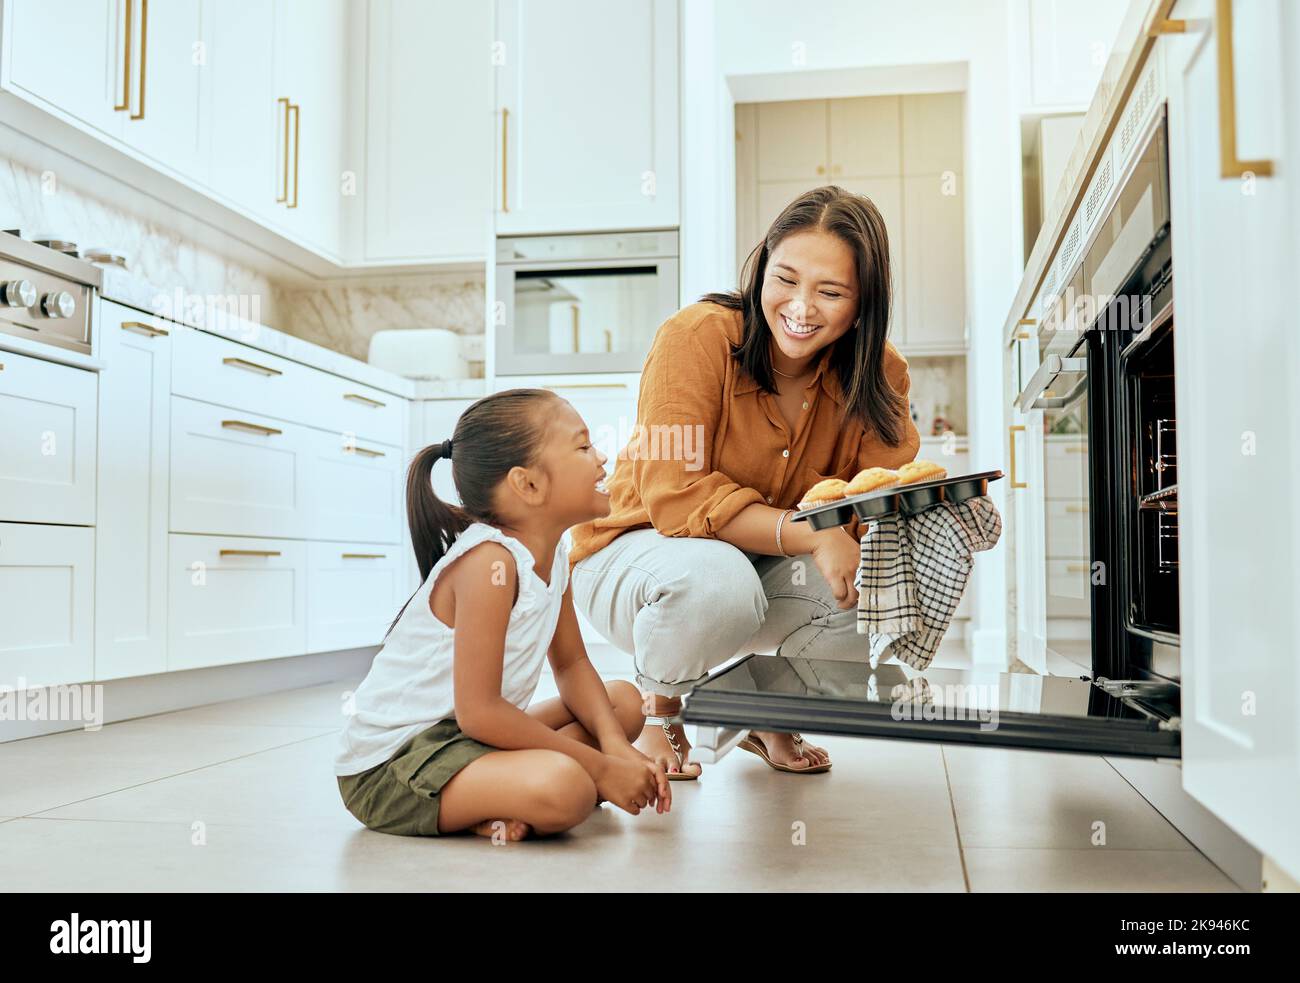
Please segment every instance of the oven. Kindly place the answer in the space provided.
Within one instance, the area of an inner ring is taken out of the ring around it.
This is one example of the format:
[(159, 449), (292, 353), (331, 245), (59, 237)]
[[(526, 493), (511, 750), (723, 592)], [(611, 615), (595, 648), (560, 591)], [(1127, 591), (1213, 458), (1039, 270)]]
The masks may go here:
[(678, 236), (676, 231), (504, 237), (497, 240), (496, 263), (495, 374), (500, 375), (640, 372), (657, 328), (678, 309)]
[(1016, 365), (1021, 386), (1016, 402), (1026, 419), (1040, 420), (1046, 521), (1057, 523), (1057, 553), (1044, 550), (1048, 622), (1058, 621), (1052, 645), (1075, 646), (1078, 673), (1051, 675), (879, 664), (859, 663), (783, 657), (781, 653), (747, 655), (696, 687), (686, 700), (681, 719), (696, 726), (696, 759), (717, 760), (751, 728), (907, 739), (1162, 759), (1181, 757), (1178, 646), (1177, 434), (1166, 124), (1163, 103), (1142, 105), (1140, 118), (1120, 125), (1068, 229), (1039, 297), (1035, 332), (1018, 335), (1030, 357)]

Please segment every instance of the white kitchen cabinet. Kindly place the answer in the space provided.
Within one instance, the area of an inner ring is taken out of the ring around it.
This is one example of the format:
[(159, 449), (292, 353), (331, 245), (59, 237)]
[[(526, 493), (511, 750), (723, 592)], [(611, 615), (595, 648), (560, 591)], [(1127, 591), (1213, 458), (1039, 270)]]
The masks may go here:
[[(457, 420), (474, 401), (469, 399), (439, 399), (421, 402), (421, 429), (423, 445), (436, 444), (453, 437)], [(439, 460), (434, 463), (431, 475), (431, 481), (435, 494), (445, 502), (457, 505), (462, 504), (453, 483), (451, 461)]]
[(92, 678), (94, 598), (93, 594), (94, 530), (90, 528), (0, 522), (0, 684), (16, 688), (87, 682)]
[(167, 636), (167, 552), (170, 437), (171, 324), (104, 300), (97, 323), (104, 369), (99, 376), (98, 490), (101, 501), (96, 532), (95, 579), (97, 604), (95, 622), (95, 679), (104, 680), (165, 671)]
[(794, 100), (757, 103), (755, 116), (756, 158), (756, 175), (759, 182), (797, 182), (803, 191), (825, 182), (828, 171), (828, 104), (826, 100)]
[(900, 101), (902, 173), (906, 175), (935, 174), (964, 171), (964, 97), (962, 93), (935, 93), (903, 96)]
[(367, 9), (365, 179), (361, 192), (364, 203), (364, 258), (366, 262), (421, 263), (485, 259), (492, 234), (493, 184), (493, 130), (492, 5), (445, 0), (372, 0)]
[(288, 127), (281, 115), (278, 130), (280, 144), (282, 185), (281, 224), (294, 237), (337, 257), (343, 253), (342, 227), (348, 87), (347, 0), (276, 0), (275, 75), (276, 98), (286, 97), (289, 107), (279, 106), (280, 113), (288, 112)]
[(905, 315), (898, 344), (907, 353), (962, 348), (966, 344), (963, 197), (963, 182), (960, 174), (949, 175), (907, 175), (903, 179), (903, 235)]
[(305, 427), (235, 409), (175, 396), (171, 399), (171, 441), (170, 530), (180, 532), (294, 538), (307, 538), (310, 529), (312, 461), (320, 434)]
[(623, 0), (615, 5), (599, 0), (497, 0), (496, 157), (496, 227), (499, 234), (668, 228), (679, 224), (678, 0)]
[(354, 439), (331, 432), (310, 430), (304, 432), (309, 442), (306, 464), (307, 537), (314, 539), (347, 539), (373, 543), (401, 543), (404, 514), (404, 480), (405, 462), (402, 448)]
[(313, 542), (308, 544), (307, 652), (321, 652), (381, 644), (384, 636), (409, 594), (404, 592), (402, 551), (392, 547), (376, 548), (373, 544), (338, 542)]
[(169, 583), (170, 605), (168, 660), (167, 669), (172, 671), (293, 656), (306, 652), (307, 543), (284, 540), (172, 534), (169, 538)]
[(1129, 3), (1125, 0), (1017, 0), (1015, 11), (1017, 46), (1023, 60), (1020, 70), (1022, 101), (1026, 109), (1036, 109), (1087, 106), (1091, 101)]
[[(133, 24), (131, 92), (122, 137), (126, 144), (155, 162), (194, 182), (205, 183), (209, 166), (201, 137), (204, 122), (200, 107), (200, 79), (206, 65), (206, 42), (203, 36), (202, 0), (140, 0), (130, 6)], [(51, 59), (53, 65), (62, 59)]]
[[(1218, 44), (1228, 26), (1214, 2), (1183, 0), (1170, 16), (1188, 20), (1188, 33), (1164, 37), (1168, 100), (1172, 246), (1174, 262), (1175, 358), (1178, 452), (1183, 788), (1293, 877), (1300, 877), (1300, 839), (1295, 834), (1300, 805), (1300, 734), (1293, 711), (1300, 699), (1300, 662), (1295, 641), (1300, 630), (1300, 518), (1283, 498), (1271, 509), (1260, 498), (1261, 488), (1288, 488), (1300, 475), (1296, 406), (1300, 405), (1300, 343), (1295, 332), (1293, 285), (1300, 262), (1300, 216), (1294, 172), (1300, 157), (1300, 81), (1286, 58), (1300, 47), (1300, 5), (1274, 0), (1238, 0), (1227, 8), (1232, 20), (1232, 65), (1219, 57)], [(1219, 92), (1234, 82), (1236, 101), (1220, 113)], [(1230, 399), (1213, 398), (1235, 379)]]
[(286, 168), (283, 138), (285, 110), (277, 100), (284, 93), (275, 91), (276, 31), (275, 5), (265, 0), (223, 0), (203, 5), (207, 59), (202, 96), (211, 189), (225, 200), (263, 221), (280, 222), (285, 204), (277, 200), (282, 193)]
[(831, 99), (828, 103), (829, 176), (835, 184), (845, 179), (881, 177), (895, 177), (903, 173), (901, 135), (902, 109), (906, 99), (894, 96)]
[(9, 0), (9, 19), (2, 42), (7, 85), (46, 108), (60, 112), (108, 136), (119, 137), (128, 114), (122, 107), (128, 97), (124, 71), (126, 55), (125, 12), (123, 0)]
[(94, 372), (7, 352), (0, 352), (0, 520), (93, 526), (96, 512), (96, 418), (97, 380)]

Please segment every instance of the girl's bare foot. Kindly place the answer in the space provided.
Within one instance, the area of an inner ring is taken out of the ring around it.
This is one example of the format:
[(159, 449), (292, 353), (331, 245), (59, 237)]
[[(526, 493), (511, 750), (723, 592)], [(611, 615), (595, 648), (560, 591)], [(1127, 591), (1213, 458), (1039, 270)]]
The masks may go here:
[(802, 744), (803, 757), (796, 756), (794, 750), (794, 735), (786, 733), (768, 732), (753, 730), (752, 733), (760, 739), (765, 746), (770, 757), (774, 762), (796, 768), (814, 767), (829, 762), (829, 754), (825, 749), (811, 744), (806, 741)]
[[(669, 725), (675, 740), (682, 753), (683, 765), (658, 720), (647, 721), (640, 737), (633, 744), (644, 754), (661, 764), (667, 773), (679, 773), (698, 776), (702, 769), (700, 764), (689, 761), (690, 745), (686, 738), (684, 727), (680, 724)], [(643, 706), (648, 717), (670, 717), (681, 711), (681, 698), (673, 698), (647, 693)]]
[(511, 842), (522, 840), (531, 834), (531, 825), (518, 820), (486, 820), (469, 829), (476, 835), (492, 838), (498, 837)]

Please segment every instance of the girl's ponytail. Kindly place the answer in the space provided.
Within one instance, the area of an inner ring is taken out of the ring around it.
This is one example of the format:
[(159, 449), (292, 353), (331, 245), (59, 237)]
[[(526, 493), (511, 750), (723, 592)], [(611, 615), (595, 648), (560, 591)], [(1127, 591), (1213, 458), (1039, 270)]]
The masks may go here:
[(442, 501), (432, 489), (431, 472), (436, 462), (443, 457), (449, 457), (451, 439), (441, 443), (427, 446), (417, 453), (409, 467), (406, 494), (406, 505), (409, 531), (422, 583), (457, 537), (472, 521), (462, 508)]

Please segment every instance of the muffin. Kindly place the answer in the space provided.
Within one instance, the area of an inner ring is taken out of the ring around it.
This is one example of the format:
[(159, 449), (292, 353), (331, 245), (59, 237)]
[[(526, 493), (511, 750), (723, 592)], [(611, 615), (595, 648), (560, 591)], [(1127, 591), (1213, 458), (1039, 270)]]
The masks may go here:
[(845, 491), (846, 497), (864, 494), (897, 485), (899, 481), (899, 474), (893, 470), (877, 467), (873, 467), (862, 470), (848, 482)]
[(916, 460), (898, 468), (899, 484), (909, 484), (942, 479), (947, 476), (947, 470), (933, 462), (922, 460)]
[(804, 510), (827, 504), (844, 498), (847, 483), (843, 479), (831, 478), (816, 483), (807, 491), (798, 505), (800, 510)]

